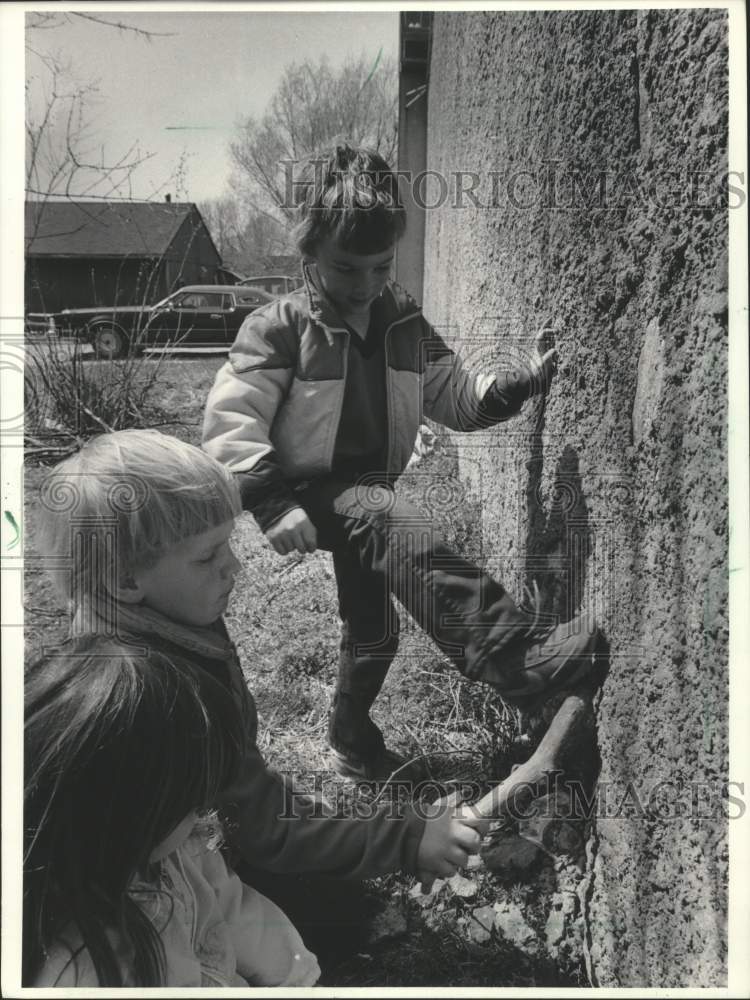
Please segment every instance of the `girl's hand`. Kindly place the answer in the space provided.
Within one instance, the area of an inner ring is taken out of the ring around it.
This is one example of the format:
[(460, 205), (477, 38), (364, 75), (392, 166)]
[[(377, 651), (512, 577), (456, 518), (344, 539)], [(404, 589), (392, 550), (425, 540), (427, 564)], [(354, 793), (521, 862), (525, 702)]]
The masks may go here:
[(547, 391), (551, 383), (557, 368), (557, 351), (554, 344), (555, 329), (549, 325), (544, 327), (537, 333), (534, 343), (534, 349), (529, 362), (529, 368), (531, 375), (531, 395), (535, 396)]
[(316, 552), (317, 544), (317, 535), (315, 527), (304, 510), (299, 507), (294, 507), (264, 533), (276, 552), (285, 555), (296, 550), (302, 554)]

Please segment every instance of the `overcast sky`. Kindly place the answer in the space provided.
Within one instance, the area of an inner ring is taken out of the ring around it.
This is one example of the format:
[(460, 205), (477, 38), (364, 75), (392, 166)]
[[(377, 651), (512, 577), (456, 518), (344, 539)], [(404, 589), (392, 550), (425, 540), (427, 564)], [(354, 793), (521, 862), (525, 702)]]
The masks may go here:
[[(120, 13), (100, 7), (92, 13), (164, 34), (150, 40), (76, 18), (59, 27), (27, 32), (27, 43), (39, 54), (57, 53), (71, 68), (79, 82), (98, 81), (98, 94), (87, 105), (92, 148), (103, 146), (110, 161), (137, 142), (142, 150), (156, 155), (133, 176), (133, 197), (149, 197), (169, 190), (182, 200), (200, 201), (223, 194), (231, 170), (227, 149), (237, 121), (245, 115), (262, 115), (287, 63), (326, 55), (334, 66), (363, 53), (374, 63), (382, 46), (384, 56), (397, 54), (399, 13), (319, 12), (130, 12), (126, 5)], [(188, 156), (181, 189), (171, 180), (184, 152)], [(39, 64), (33, 54), (28, 57), (27, 73), (39, 72)]]

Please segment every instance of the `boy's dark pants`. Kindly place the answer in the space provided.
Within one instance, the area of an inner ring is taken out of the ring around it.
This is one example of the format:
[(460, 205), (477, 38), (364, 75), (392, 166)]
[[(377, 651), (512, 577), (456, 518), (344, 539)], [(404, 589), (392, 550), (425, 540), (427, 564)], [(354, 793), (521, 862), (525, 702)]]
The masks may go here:
[(525, 636), (530, 622), (498, 582), (446, 547), (429, 518), (411, 503), (397, 497), (386, 482), (369, 479), (365, 484), (323, 479), (297, 492), (297, 496), (317, 530), (319, 547), (332, 551), (343, 627), (339, 675), (328, 734), (333, 747), (367, 757), (382, 749), (382, 735), (369, 719), (369, 710), (383, 683), (398, 646), (398, 617), (390, 595), (394, 595), (466, 677), (486, 681), (518, 704), (529, 694), (537, 694), (544, 681), (524, 671)]

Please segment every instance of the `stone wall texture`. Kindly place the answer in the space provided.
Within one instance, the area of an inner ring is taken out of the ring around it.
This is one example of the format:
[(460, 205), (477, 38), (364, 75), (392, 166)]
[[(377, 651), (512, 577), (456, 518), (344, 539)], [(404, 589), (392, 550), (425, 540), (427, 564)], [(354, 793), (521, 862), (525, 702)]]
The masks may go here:
[(482, 545), (488, 566), (517, 593), (535, 577), (550, 611), (565, 615), (584, 605), (596, 610), (610, 647), (610, 669), (596, 704), (601, 767), (597, 813), (589, 838), (587, 871), (579, 893), (585, 909), (587, 963), (593, 984), (604, 986), (720, 986), (726, 983), (727, 823), (719, 801), (728, 766), (726, 370), (727, 342), (727, 198), (725, 193), (727, 121), (727, 24), (724, 10), (436, 13), (429, 91), (428, 166), (447, 180), (425, 182), (427, 212), (424, 312), (469, 361), (485, 366), (516, 358), (544, 320), (559, 324), (560, 368), (544, 412), (530, 402), (515, 421), (460, 440), (461, 474), (483, 502)]

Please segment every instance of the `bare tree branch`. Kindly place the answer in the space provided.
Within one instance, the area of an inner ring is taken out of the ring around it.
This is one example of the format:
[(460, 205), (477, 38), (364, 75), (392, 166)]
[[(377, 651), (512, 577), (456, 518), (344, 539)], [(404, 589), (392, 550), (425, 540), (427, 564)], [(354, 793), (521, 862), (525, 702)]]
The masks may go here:
[(148, 40), (158, 37), (173, 37), (177, 32), (160, 32), (144, 29), (121, 21), (113, 20), (89, 12), (77, 11), (62, 12), (31, 12), (27, 14), (26, 27), (28, 31), (58, 28), (65, 23), (70, 23), (74, 18), (88, 21), (124, 32), (128, 32)]
[(133, 25), (118, 21), (114, 21), (86, 12), (71, 12), (70, 16), (89, 21), (125, 32), (130, 32), (148, 40), (157, 37), (174, 37), (178, 32), (159, 32), (140, 28)]

